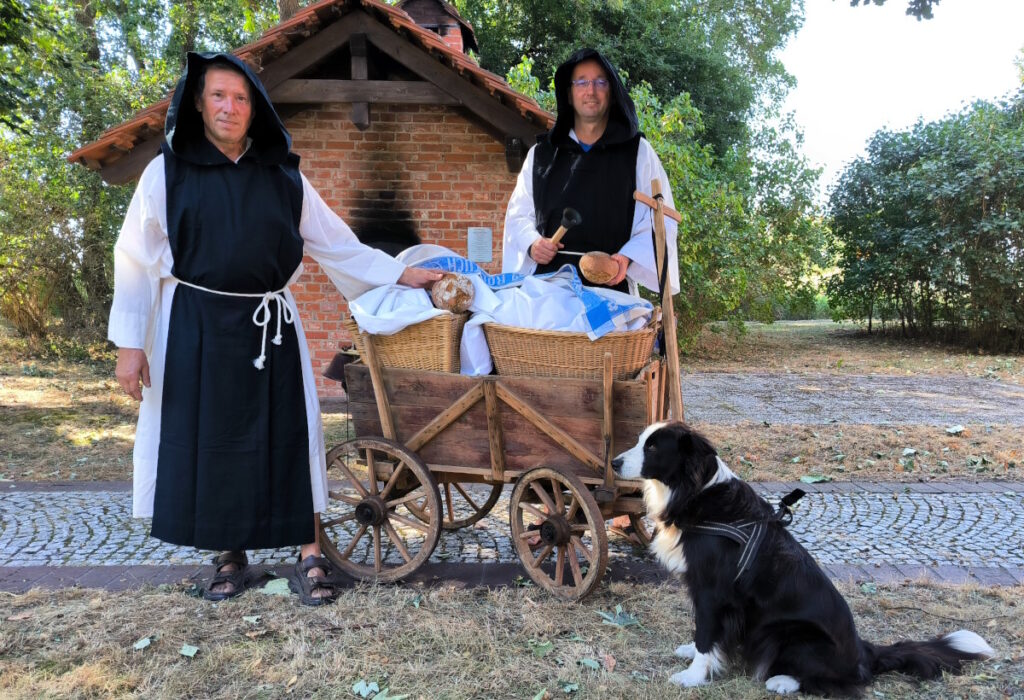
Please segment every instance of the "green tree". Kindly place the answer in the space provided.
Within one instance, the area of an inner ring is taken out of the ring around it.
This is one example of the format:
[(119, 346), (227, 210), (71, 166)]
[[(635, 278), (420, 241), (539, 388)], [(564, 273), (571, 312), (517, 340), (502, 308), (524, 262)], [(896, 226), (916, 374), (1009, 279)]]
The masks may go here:
[[(908, 0), (906, 14), (910, 16), (916, 17), (919, 21), (923, 19), (932, 19), (933, 15), (933, 7), (938, 5), (941, 0)], [(850, 0), (850, 5), (854, 7), (860, 5), (866, 6), (872, 3), (877, 6), (885, 5), (887, 0)]]
[(903, 334), (956, 339), (969, 345), (994, 349), (1019, 349), (1024, 346), (1024, 177), (1024, 165), (1019, 157), (1024, 148), (1024, 97), (1023, 93), (1001, 103), (981, 102), (936, 122), (920, 123), (902, 132), (879, 131), (870, 141), (867, 156), (852, 163), (841, 176), (830, 202), (838, 263), (842, 273), (830, 282), (829, 294), (839, 317), (898, 322)]
[(22, 14), (3, 13), (16, 19), (4, 25), (4, 49), (0, 56), (0, 76), (13, 76), (17, 89), (2, 106), (0, 132), (0, 245), (0, 312), (23, 332), (37, 335), (55, 331), (95, 337), (102, 336), (111, 292), (112, 247), (131, 192), (131, 187), (109, 187), (94, 172), (66, 163), (67, 153), (167, 94), (179, 74), (187, 49), (229, 49), (247, 42), (276, 20), (275, 3), (178, 0), (78, 0), (69, 4), (41, 3), (20, 6)]
[(689, 93), (694, 106), (702, 113), (705, 127), (698, 137), (713, 147), (718, 156), (745, 140), (750, 110), (763, 94), (774, 100), (781, 98), (791, 81), (776, 53), (803, 22), (802, 0), (640, 0), (632, 2), (529, 0), (513, 3), (496, 0), (461, 0), (456, 3), (462, 15), (473, 24), (481, 47), (480, 65), (503, 76), (526, 55), (533, 63), (533, 72), (546, 86), (559, 64), (581, 45), (600, 49), (635, 85), (645, 81), (660, 99), (669, 100), (683, 92)]

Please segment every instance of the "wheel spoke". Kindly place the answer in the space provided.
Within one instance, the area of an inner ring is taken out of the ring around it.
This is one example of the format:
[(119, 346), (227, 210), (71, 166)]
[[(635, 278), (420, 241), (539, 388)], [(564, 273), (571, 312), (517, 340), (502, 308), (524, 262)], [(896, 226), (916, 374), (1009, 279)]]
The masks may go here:
[[(580, 586), (583, 581), (583, 577), (580, 565), (577, 557), (575, 551), (569, 551), (567, 553), (574, 581), (576, 586)], [(572, 548), (575, 548), (576, 542), (571, 542)]]
[(340, 555), (340, 559), (348, 559), (351, 555), (357, 543), (367, 531), (367, 525), (361, 525), (359, 529), (346, 548)]
[(445, 496), (447, 508), (448, 518), (448, 522), (454, 522), (455, 518), (455, 513), (453, 508), (452, 499), (451, 487), (450, 483), (445, 485)]
[(397, 508), (399, 505), (406, 504), (424, 497), (425, 493), (422, 493), (422, 487), (417, 488), (417, 489), (394, 500), (386, 502), (387, 508), (392, 509)]
[(385, 487), (381, 493), (381, 498), (385, 500), (396, 483), (399, 475), (405, 468), (405, 462), (402, 460), (394, 470)]
[(482, 509), (482, 506), (478, 506), (473, 500), (467, 492), (462, 487), (458, 482), (449, 485), (454, 485), (455, 487), (463, 497), (468, 504), (473, 508), (476, 513), (480, 513)]
[(368, 468), (370, 491), (373, 495), (377, 495), (378, 491), (375, 454), (373, 448), (367, 448), (365, 451), (365, 460)]
[(540, 485), (538, 481), (534, 481), (529, 484), (531, 488), (548, 510), (549, 513), (555, 513), (556, 511), (554, 504), (549, 496)]
[(373, 525), (374, 568), (376, 573), (380, 573), (382, 566), (381, 539), (380, 534), (380, 525)]
[(389, 521), (385, 521), (384, 526), (389, 537), (400, 553), (407, 563), (413, 558), (409, 555), (402, 539), (392, 526)]
[(575, 548), (584, 556), (591, 565), (594, 563), (594, 556), (596, 556), (596, 552), (592, 551), (586, 547), (578, 537), (572, 536), (570, 539), (573, 546)]
[(554, 548), (553, 545), (548, 544), (550, 545), (546, 545), (539, 555), (531, 562), (531, 567), (535, 569), (539, 568), (541, 563), (550, 555)]
[(564, 546), (560, 546), (556, 548), (556, 564), (554, 581), (556, 585), (561, 586), (564, 576), (566, 550)]
[(425, 534), (429, 534), (430, 530), (427, 525), (418, 521), (410, 519), (393, 512), (389, 512), (387, 516), (389, 520), (394, 520), (408, 527), (411, 527)]
[(359, 504), (363, 499), (350, 496), (339, 491), (329, 491), (329, 496), (333, 499), (338, 500), (353, 506), (359, 505)]
[(342, 458), (338, 463), (339, 468), (344, 472), (355, 487), (359, 491), (363, 498), (368, 498), (370, 494), (362, 483), (353, 473)]
[(551, 482), (555, 500), (555, 513), (561, 513), (565, 511), (565, 505), (562, 490), (562, 485), (552, 478)]
[(332, 527), (341, 523), (349, 521), (355, 518), (355, 513), (354, 512), (336, 517), (326, 521), (321, 521), (321, 526), (326, 529)]
[(578, 512), (580, 507), (578, 499), (574, 497), (572, 501), (568, 511), (566, 514), (566, 520), (571, 523)]
[(535, 507), (531, 504), (521, 501), (519, 505), (523, 510), (527, 511), (531, 514), (538, 520), (542, 522), (548, 519), (548, 514), (544, 513)]

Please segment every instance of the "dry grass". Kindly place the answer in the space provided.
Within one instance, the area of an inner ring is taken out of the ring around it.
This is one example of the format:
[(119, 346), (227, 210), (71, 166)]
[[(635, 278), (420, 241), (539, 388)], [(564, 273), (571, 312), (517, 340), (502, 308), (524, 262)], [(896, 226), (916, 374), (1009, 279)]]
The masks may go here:
[(1021, 427), (969, 425), (958, 435), (949, 435), (943, 427), (839, 424), (817, 425), (783, 425), (746, 422), (732, 425), (712, 424), (694, 422), (695, 426), (713, 442), (732, 469), (749, 481), (795, 481), (806, 475), (823, 475), (838, 481), (853, 479), (908, 482), (967, 478), (977, 480), (1024, 479), (1024, 451), (1020, 438)]
[(1024, 385), (1024, 357), (1016, 355), (985, 355), (946, 345), (904, 339), (892, 334), (868, 334), (864, 328), (850, 323), (837, 324), (829, 321), (794, 321), (769, 324), (749, 323), (746, 335), (738, 336), (724, 331), (719, 323), (708, 325), (695, 350), (683, 358), (683, 366), (688, 371), (735, 372), (752, 371), (764, 372), (783, 371), (818, 372), (841, 374), (868, 374), (927, 375), (950, 374), (969, 377), (989, 378)]
[[(0, 597), (0, 695), (12, 698), (61, 697), (355, 697), (351, 687), (361, 679), (411, 698), (532, 698), (546, 690), (551, 698), (648, 698), (695, 697), (716, 700), (766, 697), (763, 687), (737, 671), (701, 690), (683, 692), (668, 684), (667, 677), (685, 664), (671, 655), (676, 645), (690, 640), (693, 625), (686, 596), (679, 586), (611, 583), (582, 604), (562, 603), (535, 589), (467, 590), (364, 586), (345, 592), (336, 605), (320, 610), (301, 608), (293, 597), (268, 596), (254, 591), (235, 601), (215, 605), (183, 595), (181, 588), (124, 593), (77, 590)], [(871, 688), (877, 696), (930, 700), (937, 697), (1004, 698), (1024, 694), (1024, 619), (1018, 606), (1024, 590), (960, 588), (925, 585), (880, 586), (875, 593), (844, 584), (863, 637), (879, 642), (928, 637), (963, 627), (980, 632), (998, 652), (994, 660), (969, 666), (966, 675), (921, 684), (888, 674)], [(641, 626), (618, 627), (603, 623), (598, 611), (612, 611), (618, 605), (639, 619)], [(178, 653), (184, 643), (200, 648), (192, 660)], [(134, 642), (148, 636), (153, 642), (146, 649), (133, 650)], [(584, 660), (596, 662), (598, 670), (589, 669)]]

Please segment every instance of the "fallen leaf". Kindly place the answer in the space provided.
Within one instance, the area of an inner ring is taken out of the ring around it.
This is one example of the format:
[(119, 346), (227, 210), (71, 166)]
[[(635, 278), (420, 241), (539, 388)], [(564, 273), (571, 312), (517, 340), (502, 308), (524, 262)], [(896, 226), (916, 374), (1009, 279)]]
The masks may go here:
[(600, 670), (601, 666), (599, 662), (591, 658), (583, 658), (578, 661), (578, 665), (584, 666), (591, 669), (596, 671)]
[(825, 482), (829, 482), (833, 479), (829, 476), (825, 475), (805, 475), (800, 477), (800, 481), (804, 483), (811, 484)]
[(604, 624), (608, 624), (616, 626), (624, 627), (632, 625), (639, 625), (640, 623), (638, 618), (632, 614), (623, 612), (621, 605), (617, 605), (614, 614), (601, 611), (596, 611), (604, 620)]
[(564, 693), (568, 694), (573, 693), (579, 690), (579, 684), (571, 682), (564, 681), (560, 681), (559, 684), (560, 688)]
[(861, 584), (860, 588), (861, 592), (870, 595), (877, 594), (877, 588), (876, 584), (872, 582)]
[(18, 613), (7, 618), (5, 618), (9, 621), (21, 621), (29, 619), (34, 615), (31, 611), (25, 611), (27, 612)]
[(615, 667), (617, 663), (615, 657), (610, 654), (605, 654), (602, 658), (603, 666), (605, 670), (609, 672), (613, 672)]
[(254, 625), (260, 623), (261, 615), (254, 615), (252, 616), (243, 616), (243, 620), (248, 623)]
[(180, 654), (189, 658), (194, 658), (197, 653), (198, 653), (199, 649), (197, 646), (191, 645), (186, 643), (182, 645), (181, 649), (179, 651)]
[(376, 682), (367, 682), (364, 678), (353, 685), (352, 692), (358, 695), (362, 698), (369, 698), (372, 694), (380, 692), (380, 688)]
[(140, 651), (151, 645), (151, 637), (145, 637), (136, 641), (133, 645), (133, 650)]
[(268, 582), (263, 587), (258, 589), (260, 592), (271, 595), (289, 596), (291, 593), (287, 579), (283, 578), (275, 578)]
[(542, 658), (548, 654), (553, 650), (554, 646), (553, 642), (549, 641), (539, 641), (531, 638), (528, 643), (534, 656), (540, 658)]
[(298, 682), (298, 675), (293, 675), (289, 680), (286, 685), (286, 694), (290, 694), (292, 692), (293, 688)]
[(965, 428), (963, 425), (958, 424), (953, 426), (947, 427), (945, 430), (946, 433), (952, 435), (959, 435), (964, 432)]
[(551, 700), (551, 696), (549, 692), (545, 689), (537, 693), (531, 700)]
[(917, 450), (913, 448), (905, 448), (902, 453), (903, 458), (904, 457), (911, 456), (917, 454)]

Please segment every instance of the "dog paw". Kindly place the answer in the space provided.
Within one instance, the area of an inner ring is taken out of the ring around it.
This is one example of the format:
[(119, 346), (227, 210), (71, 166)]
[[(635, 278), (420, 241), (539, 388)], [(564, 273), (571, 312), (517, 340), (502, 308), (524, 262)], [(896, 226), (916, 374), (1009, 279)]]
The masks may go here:
[(800, 684), (798, 680), (790, 676), (784, 675), (777, 675), (767, 679), (765, 685), (767, 690), (779, 694), (787, 694), (796, 692), (800, 689)]
[(676, 673), (669, 678), (670, 682), (679, 686), (688, 688), (706, 684), (708, 683), (707, 674), (705, 668), (694, 669), (692, 666), (686, 670)]
[(685, 659), (691, 660), (696, 657), (697, 652), (695, 644), (693, 642), (681, 645), (675, 649), (674, 654), (678, 657)]

